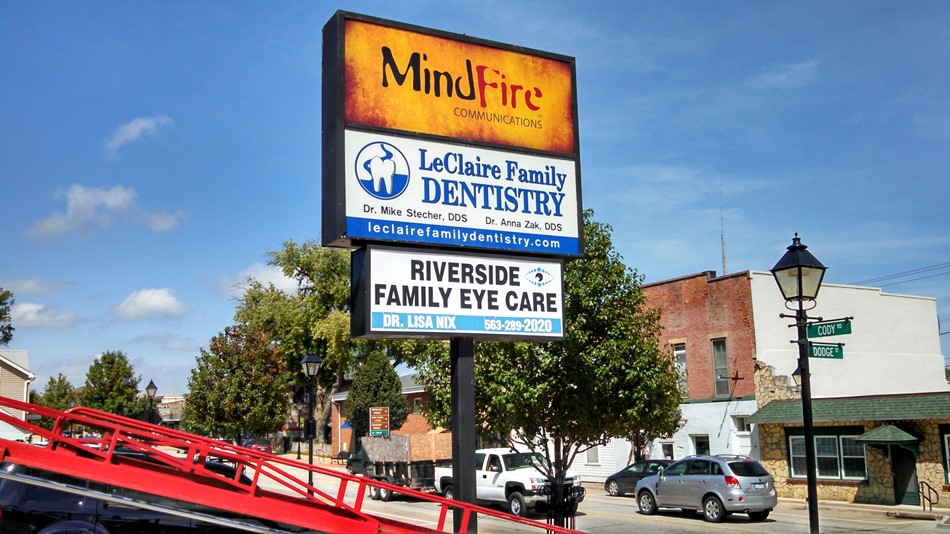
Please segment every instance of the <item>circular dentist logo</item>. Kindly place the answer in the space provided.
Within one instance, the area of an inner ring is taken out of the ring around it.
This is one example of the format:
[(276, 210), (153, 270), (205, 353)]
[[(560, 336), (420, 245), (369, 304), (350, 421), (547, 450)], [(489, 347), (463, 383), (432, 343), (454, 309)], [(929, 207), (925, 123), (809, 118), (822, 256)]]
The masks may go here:
[(383, 200), (391, 200), (401, 195), (407, 188), (410, 175), (409, 163), (401, 151), (390, 143), (379, 141), (368, 144), (361, 149), (356, 157), (355, 168), (357, 179), (364, 190), (373, 197)]

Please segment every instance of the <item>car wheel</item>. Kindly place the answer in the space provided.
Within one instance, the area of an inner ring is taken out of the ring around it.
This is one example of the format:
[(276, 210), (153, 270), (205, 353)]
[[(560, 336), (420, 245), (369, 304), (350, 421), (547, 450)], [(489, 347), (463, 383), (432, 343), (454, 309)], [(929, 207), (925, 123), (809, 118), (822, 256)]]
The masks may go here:
[(722, 503), (718, 497), (714, 496), (708, 496), (703, 503), (703, 511), (705, 520), (710, 522), (717, 523), (722, 522), (726, 516), (726, 511)]
[(443, 490), (443, 494), (444, 498), (452, 500), (453, 498), (454, 500), (454, 494), (452, 485), (446, 485)]
[(652, 515), (656, 513), (657, 507), (654, 496), (647, 490), (642, 490), (638, 497), (638, 506), (641, 513), (647, 515)]
[(769, 516), (770, 512), (769, 510), (763, 510), (765, 511), (748, 512), (748, 516), (750, 520), (755, 522), (764, 521)]
[(620, 489), (619, 483), (616, 480), (612, 480), (607, 483), (606, 491), (612, 496), (621, 496), (625, 493)]
[(386, 488), (379, 488), (379, 499), (385, 502), (392, 501), (393, 493), (390, 489)]
[(523, 517), (527, 515), (527, 510), (524, 499), (521, 493), (517, 492), (512, 492), (508, 497), (508, 501), (510, 513), (514, 515)]
[(568, 515), (575, 515), (578, 509), (579, 505), (579, 504), (576, 500), (567, 505), (566, 511)]
[(379, 488), (374, 486), (373, 486), (369, 488), (370, 496), (371, 500), (379, 500)]

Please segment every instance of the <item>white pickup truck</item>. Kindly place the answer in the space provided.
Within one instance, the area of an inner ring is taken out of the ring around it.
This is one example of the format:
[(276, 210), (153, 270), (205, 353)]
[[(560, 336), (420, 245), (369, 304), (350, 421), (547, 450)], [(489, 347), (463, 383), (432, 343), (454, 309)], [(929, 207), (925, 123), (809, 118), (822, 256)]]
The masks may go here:
[[(547, 505), (547, 496), (550, 492), (550, 482), (535, 466), (547, 465), (547, 460), (539, 454), (526, 452), (514, 452), (509, 449), (498, 448), (477, 450), (475, 455), (476, 473), (476, 498), (481, 503), (507, 503), (512, 514), (523, 516), (531, 509)], [(453, 498), (452, 467), (435, 467), (435, 490), (447, 498)], [(576, 498), (568, 503), (568, 514), (576, 512), (577, 504), (582, 501), (585, 493), (578, 475), (570, 471), (565, 476), (565, 485), (572, 488), (571, 494)]]

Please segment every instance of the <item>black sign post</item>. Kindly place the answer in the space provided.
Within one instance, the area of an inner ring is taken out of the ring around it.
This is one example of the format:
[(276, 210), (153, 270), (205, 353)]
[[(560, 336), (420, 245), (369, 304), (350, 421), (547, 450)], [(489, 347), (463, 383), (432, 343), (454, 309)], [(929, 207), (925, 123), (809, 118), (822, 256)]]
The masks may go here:
[[(452, 443), (453, 461), (453, 486), (456, 499), (465, 502), (476, 503), (476, 480), (475, 449), (473, 445), (476, 441), (474, 409), (474, 340), (470, 338), (452, 338), (450, 342), (451, 370)], [(456, 507), (453, 511), (454, 533), (460, 533), (462, 528), (463, 510)], [(475, 514), (470, 515), (466, 533), (477, 533), (477, 519)]]

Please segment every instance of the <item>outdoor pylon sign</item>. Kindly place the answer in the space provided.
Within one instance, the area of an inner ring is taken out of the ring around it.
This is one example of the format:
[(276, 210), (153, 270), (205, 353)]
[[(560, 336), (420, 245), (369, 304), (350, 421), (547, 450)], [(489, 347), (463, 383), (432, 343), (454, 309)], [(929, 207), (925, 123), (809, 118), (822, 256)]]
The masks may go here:
[(535, 339), (547, 341), (564, 338), (562, 273), (560, 261), (525, 257), (510, 258), (490, 255), (459, 254), (369, 246), (354, 253), (351, 261), (353, 282), (351, 334), (355, 337), (425, 337), (448, 338), (461, 336), (481, 338)]
[(377, 436), (388, 437), (390, 434), (390, 411), (389, 407), (369, 407), (369, 429), (371, 437), (379, 437)]
[(323, 160), (323, 245), (355, 248), (370, 243), (421, 245), (573, 258), (582, 255), (582, 219), (574, 58), (567, 57), (340, 11), (324, 27)]

